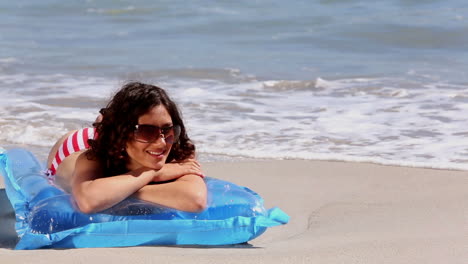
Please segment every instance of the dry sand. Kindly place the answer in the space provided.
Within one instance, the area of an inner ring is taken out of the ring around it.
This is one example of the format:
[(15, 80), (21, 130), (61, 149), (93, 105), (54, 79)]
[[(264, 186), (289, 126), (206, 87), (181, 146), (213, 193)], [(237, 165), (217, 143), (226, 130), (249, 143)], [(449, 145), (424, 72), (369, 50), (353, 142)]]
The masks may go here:
[(16, 251), (8, 247), (14, 245), (14, 235), (11, 210), (6, 203), (4, 193), (0, 193), (0, 263), (218, 263), (370, 263), (374, 264), (391, 263), (468, 263), (468, 172), (385, 166), (359, 163), (308, 161), (262, 161), (258, 162), (220, 162), (203, 164), (207, 175), (228, 180), (251, 188), (263, 196), (267, 207), (278, 206), (291, 216), (291, 222), (284, 226), (270, 228), (267, 232), (247, 245), (215, 248), (181, 247), (148, 247), (48, 250)]

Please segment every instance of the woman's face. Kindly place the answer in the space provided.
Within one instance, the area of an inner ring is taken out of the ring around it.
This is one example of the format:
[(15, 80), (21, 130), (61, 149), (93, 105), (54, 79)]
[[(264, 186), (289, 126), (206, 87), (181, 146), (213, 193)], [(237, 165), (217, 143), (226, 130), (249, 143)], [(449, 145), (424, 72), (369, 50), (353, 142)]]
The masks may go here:
[[(127, 166), (129, 170), (134, 170), (141, 167), (145, 167), (158, 170), (162, 168), (165, 163), (172, 146), (172, 142), (166, 142), (163, 136), (159, 136), (156, 141), (149, 143), (140, 142), (135, 140), (132, 135), (126, 145), (126, 151), (129, 157), (129, 162)], [(161, 128), (171, 126), (173, 125), (171, 116), (163, 105), (159, 105), (152, 108), (145, 114), (139, 117), (138, 121), (138, 125), (152, 125)]]

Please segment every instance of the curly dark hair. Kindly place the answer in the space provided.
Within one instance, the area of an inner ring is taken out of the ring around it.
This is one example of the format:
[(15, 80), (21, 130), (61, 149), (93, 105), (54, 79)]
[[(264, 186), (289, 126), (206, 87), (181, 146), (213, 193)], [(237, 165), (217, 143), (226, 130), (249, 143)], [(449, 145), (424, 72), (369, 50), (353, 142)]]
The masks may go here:
[(96, 139), (88, 141), (90, 148), (87, 153), (87, 159), (98, 160), (103, 166), (105, 176), (111, 176), (121, 174), (127, 172), (126, 164), (128, 163), (129, 158), (125, 151), (126, 143), (132, 139), (132, 134), (138, 122), (139, 117), (145, 114), (156, 106), (162, 105), (166, 108), (172, 119), (173, 124), (180, 126), (181, 130), (179, 140), (174, 143), (168, 156), (166, 162), (177, 161), (182, 161), (194, 155), (195, 151), (195, 147), (187, 135), (185, 127), (179, 111), (176, 105), (169, 97), (163, 89), (153, 85), (136, 82), (131, 82), (124, 85), (112, 98), (105, 108), (101, 109), (102, 120), (93, 124), (98, 135)]

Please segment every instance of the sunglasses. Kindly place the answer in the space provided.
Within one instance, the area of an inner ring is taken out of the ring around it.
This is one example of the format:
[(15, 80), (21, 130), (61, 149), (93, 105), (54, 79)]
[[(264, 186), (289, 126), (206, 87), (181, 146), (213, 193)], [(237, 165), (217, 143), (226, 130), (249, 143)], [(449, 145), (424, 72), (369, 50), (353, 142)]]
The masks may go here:
[(181, 129), (180, 126), (176, 125), (161, 127), (145, 124), (135, 125), (134, 135), (134, 139), (139, 142), (146, 143), (152, 143), (158, 140), (162, 135), (164, 140), (168, 144), (172, 144), (178, 141)]

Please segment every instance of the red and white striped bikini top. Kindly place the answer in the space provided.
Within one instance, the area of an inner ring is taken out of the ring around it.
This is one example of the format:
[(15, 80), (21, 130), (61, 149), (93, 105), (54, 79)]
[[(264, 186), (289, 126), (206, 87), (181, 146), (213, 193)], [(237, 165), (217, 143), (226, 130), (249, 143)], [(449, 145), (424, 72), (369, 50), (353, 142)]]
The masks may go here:
[(79, 130), (78, 130), (69, 136), (63, 143), (59, 148), (51, 165), (50, 169), (51, 175), (55, 175), (57, 169), (60, 163), (67, 157), (71, 154), (78, 151), (84, 150), (89, 148), (88, 139), (96, 139), (96, 133), (94, 128), (84, 128)]

